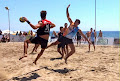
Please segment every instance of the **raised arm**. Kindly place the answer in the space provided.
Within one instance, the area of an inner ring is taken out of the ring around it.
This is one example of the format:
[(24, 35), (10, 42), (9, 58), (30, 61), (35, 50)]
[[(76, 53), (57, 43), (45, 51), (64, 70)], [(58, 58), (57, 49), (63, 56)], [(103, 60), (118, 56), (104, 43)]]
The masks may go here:
[(67, 18), (71, 25), (73, 22), (70, 17), (69, 14), (68, 9), (70, 6), (70, 4), (69, 4), (66, 10)]
[(36, 29), (42, 26), (44, 24), (41, 22), (37, 23), (39, 24), (34, 25), (28, 21), (28, 20), (25, 16), (24, 19), (33, 29)]

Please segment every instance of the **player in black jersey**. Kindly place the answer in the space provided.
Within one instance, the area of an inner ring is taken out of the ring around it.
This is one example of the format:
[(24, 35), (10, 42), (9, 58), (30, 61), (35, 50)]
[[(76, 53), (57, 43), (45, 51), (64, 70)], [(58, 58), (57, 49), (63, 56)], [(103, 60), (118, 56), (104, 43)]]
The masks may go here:
[(54, 24), (48, 20), (47, 21), (46, 16), (47, 12), (45, 11), (41, 11), (40, 14), (41, 18), (41, 22), (40, 22), (36, 25), (34, 25), (29, 21), (28, 20), (25, 16), (24, 19), (33, 29), (38, 29), (37, 32), (37, 37), (24, 41), (24, 53), (23, 57), (19, 58), (21, 59), (25, 57), (27, 57), (27, 51), (28, 45), (29, 43), (40, 44), (41, 46), (41, 51), (40, 52), (33, 63), (36, 64), (37, 61), (43, 53), (45, 49), (47, 46), (49, 35), (50, 28), (56, 27), (55, 26), (55, 24)]
[[(61, 54), (61, 58), (63, 58), (64, 54), (65, 50), (64, 52), (64, 46), (66, 46), (62, 44), (64, 43), (60, 43), (59, 45), (58, 43), (57, 51)], [(58, 34), (58, 39), (63, 36), (63, 27), (60, 27), (60, 32)]]
[[(65, 45), (64, 46), (62, 43), (58, 44), (57, 49), (57, 50), (61, 55), (61, 60), (63, 58), (65, 51), (64, 49)], [(62, 25), (60, 28), (60, 32), (58, 33), (57, 34), (54, 30), (53, 33), (55, 36), (56, 37), (58, 37), (58, 39), (62, 37), (63, 35), (63, 31), (64, 33)]]

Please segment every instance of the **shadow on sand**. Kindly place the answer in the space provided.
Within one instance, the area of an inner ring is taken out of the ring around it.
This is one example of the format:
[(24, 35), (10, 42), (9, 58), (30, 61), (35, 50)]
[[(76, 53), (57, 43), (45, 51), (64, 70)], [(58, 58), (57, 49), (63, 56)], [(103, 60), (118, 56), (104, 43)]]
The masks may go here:
[(28, 53), (32, 55), (38, 54), (36, 53)]
[(49, 59), (52, 61), (57, 60), (62, 60), (62, 57), (57, 57), (59, 58), (53, 58)]
[[(48, 74), (56, 72), (61, 74), (65, 74), (72, 71), (76, 71), (78, 69), (73, 70), (75, 69), (66, 69), (68, 68), (60, 69), (51, 69), (46, 66), (47, 67), (42, 67), (33, 71), (26, 73), (16, 77), (14, 77), (6, 81), (16, 80), (17, 81), (30, 81), (34, 79), (38, 79), (36, 78), (41, 77), (41, 76), (34, 72), (41, 70), (41, 69), (45, 69), (51, 71), (50, 73), (46, 73)], [(29, 73), (30, 76), (28, 76)], [(25, 78), (25, 76), (26, 76), (26, 77)]]
[(49, 74), (55, 72), (63, 74), (65, 74), (72, 71), (76, 71), (78, 69), (72, 70), (74, 69), (66, 69), (68, 68), (60, 69), (51, 69), (47, 67), (43, 67), (47, 70), (53, 71), (47, 74)]
[(13, 77), (13, 80), (24, 81), (31, 81), (33, 79), (38, 79), (36, 78), (41, 77), (36, 73), (32, 73), (32, 75), (28, 77), (24, 77), (20, 78), (16, 77)]
[[(6, 81), (16, 80), (21, 81), (31, 81), (32, 79), (36, 79), (41, 76), (36, 73), (35, 72), (40, 70), (45, 68), (43, 67), (38, 69), (37, 69), (33, 71), (20, 75), (16, 77), (14, 77)], [(22, 77), (27, 75), (30, 74), (30, 76), (26, 77)], [(20, 77), (21, 77), (21, 78), (20, 79)]]

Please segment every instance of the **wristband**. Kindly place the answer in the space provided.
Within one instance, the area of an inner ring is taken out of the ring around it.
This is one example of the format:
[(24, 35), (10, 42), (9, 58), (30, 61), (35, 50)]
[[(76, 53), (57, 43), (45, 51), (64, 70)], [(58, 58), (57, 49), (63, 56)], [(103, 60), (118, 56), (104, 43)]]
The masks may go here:
[(30, 21), (25, 21), (29, 24), (30, 24)]

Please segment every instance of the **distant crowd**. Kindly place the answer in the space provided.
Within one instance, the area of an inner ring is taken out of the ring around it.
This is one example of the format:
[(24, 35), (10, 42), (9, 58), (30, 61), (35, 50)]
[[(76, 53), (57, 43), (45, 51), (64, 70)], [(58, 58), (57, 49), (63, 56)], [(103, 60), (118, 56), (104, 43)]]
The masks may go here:
[(32, 30), (28, 32), (23, 32), (23, 34), (20, 30), (19, 34), (17, 30), (16, 35), (22, 36), (21, 35), (27, 36), (28, 35), (34, 36), (33, 35), (33, 31)]
[[(7, 33), (3, 34), (1, 30), (0, 29), (0, 34), (1, 38), (0, 36), (0, 42), (5, 42), (3, 43), (8, 42), (10, 41), (9, 34)], [(32, 29), (31, 31), (27, 32), (20, 32), (22, 31), (18, 32), (18, 30), (15, 35), (18, 36), (16, 35), (21, 36), (25, 36), (29, 35), (34, 36), (33, 33)]]
[[(2, 37), (0, 41), (1, 42), (9, 42), (10, 41), (9, 36), (9, 34), (2, 34), (2, 31), (0, 29), (0, 35), (2, 35)], [(18, 30), (15, 35), (18, 36), (16, 35), (23, 36), (28, 36), (26, 35), (36, 36), (34, 35), (33, 35), (33, 31), (32, 30), (28, 32), (23, 31), (25, 32), (20, 32), (22, 31), (18, 32)], [(77, 33), (75, 37), (76, 38), (72, 40), (77, 40), (77, 44), (80, 43), (82, 42), (80, 41), (87, 41), (83, 39), (79, 33)], [(52, 40), (53, 39), (57, 37), (57, 36), (54, 30), (53, 33), (51, 37), (51, 42)], [(88, 39), (90, 36), (90, 31), (86, 31), (88, 32), (85, 34)], [(102, 37), (102, 31), (100, 29), (98, 37)], [(97, 37), (97, 34), (95, 30), (94, 29), (95, 37)], [(55, 36), (56, 37), (53, 36), (54, 34)]]

